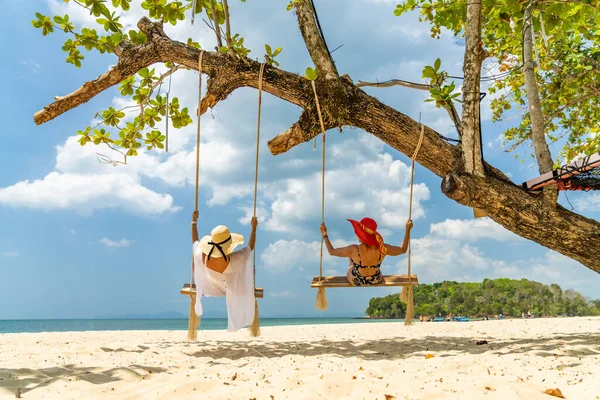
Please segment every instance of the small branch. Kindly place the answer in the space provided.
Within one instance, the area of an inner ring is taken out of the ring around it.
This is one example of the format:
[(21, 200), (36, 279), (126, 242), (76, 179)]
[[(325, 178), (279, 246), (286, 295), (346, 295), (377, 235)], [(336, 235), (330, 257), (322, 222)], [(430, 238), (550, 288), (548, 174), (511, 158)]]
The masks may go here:
[(512, 145), (509, 149), (504, 150), (506, 153), (514, 151), (517, 147), (525, 142), (525, 141), (529, 139), (526, 137), (524, 137), (517, 142)]
[(588, 99), (600, 97), (600, 89), (590, 88), (592, 92), (582, 96), (576, 98), (558, 108), (553, 115), (549, 116), (545, 116), (546, 121), (548, 121), (546, 125), (559, 115), (560, 113), (573, 106)]
[(331, 57), (327, 48), (326, 44), (320, 34), (315, 17), (315, 12), (309, 0), (303, 0), (295, 4), (298, 22), (305, 44), (320, 76), (328, 80), (337, 78), (339, 74)]
[(229, 53), (232, 57), (236, 56), (234, 51), (233, 48), (231, 37), (230, 18), (229, 13), (229, 9), (228, 5), (227, 0), (223, 0), (224, 13), (225, 17), (226, 31), (226, 40), (229, 51)]
[[(158, 80), (152, 86), (148, 94), (140, 104), (141, 112), (141, 116), (143, 120), (143, 115), (145, 106), (151, 98), (154, 91), (164, 80), (164, 79), (168, 77), (180, 69), (183, 68), (181, 65), (176, 65), (178, 66), (174, 66), (168, 71), (164, 74), (160, 76)], [(167, 113), (168, 111), (168, 103), (167, 105)]]
[(540, 3), (549, 4), (554, 3), (563, 4), (567, 4), (574, 3), (578, 5), (582, 5), (590, 7), (596, 9), (597, 5), (586, 3), (580, 0), (541, 0)]
[[(414, 89), (423, 90), (427, 90), (427, 91), (431, 89), (431, 85), (427, 84), (416, 83), (398, 79), (392, 79), (382, 82), (378, 82), (374, 83), (370, 82), (358, 81), (357, 87), (380, 87), (384, 88), (396, 86), (400, 86)], [(454, 104), (450, 103), (447, 107), (444, 107), (453, 123), (454, 123), (458, 133), (459, 137), (462, 137), (462, 124), (459, 117)]]
[(401, 86), (421, 90), (430, 90), (431, 86), (432, 85), (411, 82), (398, 79), (393, 79), (382, 82), (378, 82), (374, 83), (370, 82), (366, 82), (359, 80), (356, 86), (359, 87), (384, 87)]
[(210, 0), (212, 14), (215, 27), (215, 31), (216, 35), (218, 48), (217, 51), (219, 51), (222, 46), (222, 42), (220, 32), (220, 28), (218, 20), (218, 16), (216, 11), (215, 0)]
[(207, 20), (203, 18), (204, 19), (202, 19), (205, 24), (215, 33), (216, 33), (215, 29), (212, 23), (212, 20), (207, 21)]

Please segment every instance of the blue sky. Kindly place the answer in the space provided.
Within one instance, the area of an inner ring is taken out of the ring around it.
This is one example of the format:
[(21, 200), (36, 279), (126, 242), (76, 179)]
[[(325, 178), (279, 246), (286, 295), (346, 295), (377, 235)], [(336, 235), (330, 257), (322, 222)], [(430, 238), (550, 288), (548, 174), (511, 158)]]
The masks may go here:
[[(96, 111), (124, 103), (113, 88), (76, 109), (40, 127), (33, 124), (33, 115), (57, 95), (65, 95), (107, 70), (117, 60), (111, 55), (87, 54), (80, 70), (64, 62), (63, 32), (44, 37), (29, 24), (37, 10), (49, 15), (68, 11), (76, 26), (90, 20), (85, 11), (58, 0), (4, 3), (9, 19), (2, 26), (0, 50), (6, 56), (0, 70), (5, 79), (4, 95), (0, 97), (0, 139), (0, 305), (0, 319), (33, 318), (85, 318), (132, 313), (187, 312), (188, 298), (179, 294), (180, 285), (189, 280), (191, 252), (189, 223), (194, 201), (195, 125), (171, 133), (170, 153), (148, 152), (118, 167), (98, 163), (95, 153), (111, 154), (108, 149), (89, 145), (82, 149), (76, 142), (75, 132), (92, 123)], [(301, 110), (267, 94), (263, 98), (260, 180), (257, 284), (265, 288), (265, 297), (260, 303), (262, 316), (323, 315), (313, 309), (315, 290), (309, 284), (319, 267), (320, 179), (320, 150), (307, 143), (276, 157), (268, 152), (267, 141), (296, 122)], [(580, 264), (516, 236), (486, 218), (473, 220), (472, 210), (452, 202), (439, 192), (440, 179), (417, 165), (413, 221), (413, 269), (424, 284), (443, 280), (478, 281), (486, 277), (528, 278), (577, 290), (596, 298), (600, 277)], [(430, 38), (427, 25), (418, 23), (416, 15), (393, 17), (395, 2), (382, 0), (336, 2), (320, 0), (315, 2), (330, 49), (344, 45), (333, 54), (339, 71), (358, 81), (396, 78), (421, 81), (421, 68), (441, 56), (443, 65), (453, 76), (462, 74), (463, 49), (450, 34), (437, 41)], [(354, 239), (347, 218), (375, 217), (388, 243), (400, 243), (408, 211), (409, 159), (361, 130), (345, 128), (341, 134), (331, 130), (327, 137), (326, 220), (334, 243), (349, 243)], [(220, 223), (248, 237), (248, 217), (252, 211), (253, 167), (257, 91), (243, 88), (203, 116), (200, 223), (201, 236)], [(262, 57), (264, 44), (284, 48), (278, 59), (284, 69), (301, 74), (311, 63), (292, 15), (282, 2), (231, 3), (233, 30), (243, 35), (253, 57)], [(424, 102), (425, 93), (403, 88), (370, 89), (366, 91), (417, 120), (420, 111), (424, 122), (443, 134), (454, 136), (447, 114)], [(502, 149), (500, 135), (509, 123), (491, 124), (487, 98), (482, 105), (485, 160), (506, 171), (517, 184), (538, 174), (530, 159), (521, 164)], [(328, 290), (330, 307), (325, 316), (362, 315), (370, 297), (393, 293), (392, 289), (363, 288)], [(174, 76), (170, 93), (195, 110), (197, 74), (183, 70)], [(166, 27), (168, 35), (181, 41), (193, 36), (205, 49), (214, 47), (214, 37), (198, 19), (194, 26)], [(598, 219), (598, 194), (573, 194), (568, 195), (577, 212)], [(384, 273), (405, 272), (406, 256), (386, 259)], [(326, 274), (344, 274), (346, 261), (325, 256)], [(205, 300), (206, 311), (224, 313), (224, 299)], [(142, 15), (137, 9), (123, 22), (133, 25)], [(563, 194), (560, 202), (568, 207)]]

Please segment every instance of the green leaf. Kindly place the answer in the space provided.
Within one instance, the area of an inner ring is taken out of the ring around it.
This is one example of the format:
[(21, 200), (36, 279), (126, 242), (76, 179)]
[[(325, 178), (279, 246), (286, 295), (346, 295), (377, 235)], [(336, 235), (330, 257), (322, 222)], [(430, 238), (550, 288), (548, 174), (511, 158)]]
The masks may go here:
[(42, 29), (42, 33), (44, 37), (45, 36), (54, 31), (54, 24), (52, 20), (51, 20), (49, 16), (45, 16), (39, 13), (35, 14), (38, 19), (36, 20), (31, 21), (32, 24), (35, 28)]
[(317, 70), (310, 67), (307, 67), (305, 71), (305, 78), (309, 80), (316, 80), (318, 76)]
[(441, 59), (439, 58), (437, 58), (434, 63), (434, 67), (432, 68), (436, 71), (435, 72), (439, 71), (439, 69), (441, 65)]
[(424, 78), (435, 78), (435, 74), (436, 76), (434, 69), (430, 66), (425, 66), (422, 72), (423, 79)]

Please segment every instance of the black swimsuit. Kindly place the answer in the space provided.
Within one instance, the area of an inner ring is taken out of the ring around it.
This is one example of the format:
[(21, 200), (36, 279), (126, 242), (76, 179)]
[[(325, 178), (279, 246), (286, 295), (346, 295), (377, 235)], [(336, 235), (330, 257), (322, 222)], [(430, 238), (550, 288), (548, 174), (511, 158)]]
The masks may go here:
[[(381, 262), (381, 256), (380, 254), (379, 264), (375, 266), (363, 266), (360, 255), (360, 247), (357, 248), (359, 260), (359, 264), (357, 264), (350, 258), (352, 265), (351, 272), (352, 278), (352, 282), (355, 286), (374, 285), (381, 283), (382, 279), (382, 276), (380, 268)], [(359, 273), (359, 268), (377, 268), (376, 273), (370, 276), (365, 276)]]

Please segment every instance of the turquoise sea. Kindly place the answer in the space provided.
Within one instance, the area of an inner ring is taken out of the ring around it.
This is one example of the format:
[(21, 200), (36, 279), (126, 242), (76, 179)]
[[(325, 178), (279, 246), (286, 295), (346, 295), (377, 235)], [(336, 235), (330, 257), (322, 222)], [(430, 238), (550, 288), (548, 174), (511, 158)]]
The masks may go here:
[[(60, 319), (58, 320), (0, 320), (0, 333), (51, 332), (65, 332), (131, 330), (188, 330), (188, 319)], [(328, 318), (261, 318), (261, 326), (309, 325), (322, 324), (365, 323), (377, 323), (395, 321), (404, 321), (400, 319), (389, 320), (381, 319)], [(227, 328), (227, 318), (206, 318), (201, 320), (200, 330), (223, 330)]]

